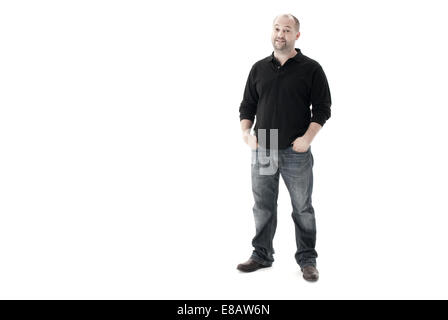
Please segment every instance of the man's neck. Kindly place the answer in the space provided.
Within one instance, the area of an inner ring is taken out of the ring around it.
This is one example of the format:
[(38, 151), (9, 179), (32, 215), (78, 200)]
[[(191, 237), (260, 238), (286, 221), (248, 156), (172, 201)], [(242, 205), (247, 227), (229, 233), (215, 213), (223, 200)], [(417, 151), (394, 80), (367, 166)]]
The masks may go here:
[(297, 52), (294, 47), (291, 52), (284, 52), (276, 51), (274, 48), (274, 56), (281, 64), (282, 65), (289, 59), (293, 57), (297, 54)]

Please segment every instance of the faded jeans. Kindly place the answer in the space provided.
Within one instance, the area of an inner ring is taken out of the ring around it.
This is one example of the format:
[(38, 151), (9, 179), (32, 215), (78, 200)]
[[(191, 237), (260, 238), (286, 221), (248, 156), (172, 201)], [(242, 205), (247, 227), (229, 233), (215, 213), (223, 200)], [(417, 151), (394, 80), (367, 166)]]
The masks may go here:
[(274, 260), (273, 256), (274, 252), (273, 241), (277, 224), (277, 204), (279, 185), (279, 175), (281, 175), (290, 195), (292, 207), (292, 217), (295, 227), (295, 233), (297, 250), (295, 254), (296, 261), (301, 268), (310, 265), (316, 266), (317, 253), (315, 249), (316, 237), (316, 226), (314, 210), (312, 202), (313, 175), (312, 170), (314, 161), (310, 146), (306, 152), (295, 152), (291, 146), (285, 149), (279, 149), (277, 154), (273, 151), (260, 148), (252, 151), (251, 173), (252, 177), (252, 189), (255, 203), (253, 207), (253, 212), (255, 220), (256, 234), (252, 241), (253, 251), (251, 258), (264, 266), (271, 266)]

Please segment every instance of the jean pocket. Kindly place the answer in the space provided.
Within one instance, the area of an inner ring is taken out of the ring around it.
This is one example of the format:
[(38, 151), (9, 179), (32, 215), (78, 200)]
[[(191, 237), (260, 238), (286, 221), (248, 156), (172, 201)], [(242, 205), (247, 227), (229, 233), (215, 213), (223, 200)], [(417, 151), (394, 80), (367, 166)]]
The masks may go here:
[(308, 151), (303, 152), (299, 152), (293, 149), (292, 145), (291, 147), (290, 147), (292, 152), (296, 154), (305, 154), (309, 152), (310, 148), (310, 147), (306, 150)]

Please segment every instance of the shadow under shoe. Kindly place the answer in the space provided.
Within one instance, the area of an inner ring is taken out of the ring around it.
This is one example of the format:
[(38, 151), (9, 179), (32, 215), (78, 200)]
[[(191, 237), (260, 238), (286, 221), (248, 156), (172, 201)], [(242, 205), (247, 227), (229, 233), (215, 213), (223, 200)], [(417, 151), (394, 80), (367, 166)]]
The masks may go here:
[(259, 263), (252, 259), (250, 259), (244, 263), (238, 264), (237, 269), (243, 272), (252, 272), (262, 268), (266, 268), (271, 266), (266, 266)]

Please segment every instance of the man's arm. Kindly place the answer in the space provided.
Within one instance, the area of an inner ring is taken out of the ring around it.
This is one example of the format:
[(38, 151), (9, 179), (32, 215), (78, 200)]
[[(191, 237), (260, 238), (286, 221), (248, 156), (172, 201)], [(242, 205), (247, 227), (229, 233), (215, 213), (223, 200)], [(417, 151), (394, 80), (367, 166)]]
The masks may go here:
[(323, 126), (316, 122), (311, 122), (306, 132), (303, 136), (304, 139), (310, 144), (311, 144), (313, 140), (322, 127)]
[(311, 122), (315, 122), (323, 126), (327, 120), (331, 117), (331, 95), (327, 79), (325, 74), (321, 66), (319, 66), (313, 75), (311, 94), (312, 113)]
[(251, 120), (245, 119), (240, 120), (241, 128), (243, 135), (246, 133), (250, 133), (250, 130), (252, 126), (253, 122)]
[(240, 122), (242, 133), (243, 141), (251, 147), (251, 149), (256, 149), (258, 146), (257, 140), (256, 136), (250, 134), (250, 132), (253, 122), (250, 120), (246, 119), (242, 119)]
[(259, 97), (253, 80), (253, 75), (254, 67), (252, 67), (247, 79), (242, 102), (241, 102), (239, 110), (240, 114), (240, 121), (243, 138), (244, 142), (249, 145), (253, 149), (257, 149), (258, 145), (256, 136), (250, 134), (250, 130), (255, 119), (258, 101)]
[(313, 140), (322, 127), (323, 126), (316, 122), (311, 122), (307, 130), (303, 136), (296, 138), (296, 139), (293, 143), (293, 149), (297, 152), (306, 152), (311, 144)]
[(308, 149), (311, 143), (317, 134), (331, 115), (331, 94), (326, 76), (320, 64), (314, 73), (313, 77), (311, 93), (312, 113), (311, 121), (309, 127), (303, 136), (297, 138), (293, 143), (293, 149), (298, 152), (306, 152)]

